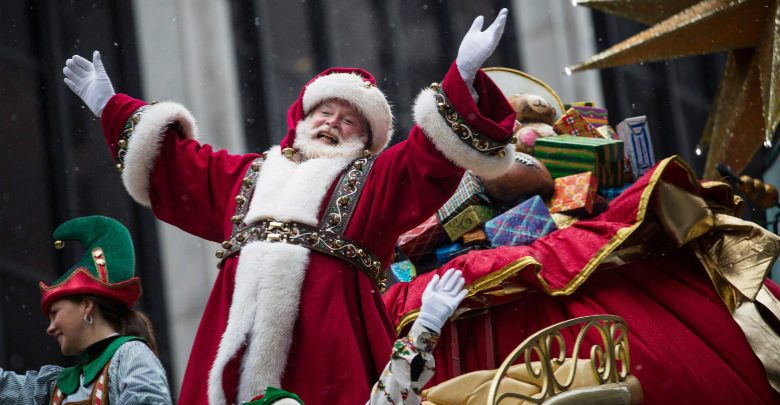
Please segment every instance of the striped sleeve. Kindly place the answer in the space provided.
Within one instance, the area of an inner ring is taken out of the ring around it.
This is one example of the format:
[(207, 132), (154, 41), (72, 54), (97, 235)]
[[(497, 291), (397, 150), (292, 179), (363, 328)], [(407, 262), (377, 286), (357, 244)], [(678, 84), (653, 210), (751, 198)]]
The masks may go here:
[(165, 371), (156, 355), (141, 341), (130, 341), (121, 346), (114, 355), (109, 368), (109, 402), (115, 404), (131, 405), (136, 404), (172, 404), (169, 387)]
[(63, 368), (56, 366), (43, 366), (39, 371), (29, 371), (23, 375), (0, 369), (0, 405), (44, 405), (48, 404), (51, 390), (57, 377)]

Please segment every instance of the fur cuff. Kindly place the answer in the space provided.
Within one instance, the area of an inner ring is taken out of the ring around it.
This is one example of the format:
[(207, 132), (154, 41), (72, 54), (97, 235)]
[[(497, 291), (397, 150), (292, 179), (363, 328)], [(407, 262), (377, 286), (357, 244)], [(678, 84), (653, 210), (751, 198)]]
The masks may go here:
[(149, 190), (150, 184), (149, 178), (159, 155), (161, 143), (169, 127), (174, 124), (180, 131), (182, 136), (187, 139), (197, 139), (198, 135), (197, 124), (189, 110), (176, 102), (161, 102), (151, 106), (144, 112), (130, 137), (124, 163), (124, 170), (122, 174), (122, 181), (131, 196), (139, 203), (146, 206), (150, 206)]
[(414, 120), (440, 152), (451, 161), (460, 167), (471, 171), (480, 177), (488, 179), (496, 178), (504, 174), (511, 166), (514, 154), (514, 145), (510, 143), (504, 147), (505, 153), (504, 157), (484, 155), (462, 141), (452, 130), (438, 111), (433, 90), (424, 88), (415, 101), (414, 110)]

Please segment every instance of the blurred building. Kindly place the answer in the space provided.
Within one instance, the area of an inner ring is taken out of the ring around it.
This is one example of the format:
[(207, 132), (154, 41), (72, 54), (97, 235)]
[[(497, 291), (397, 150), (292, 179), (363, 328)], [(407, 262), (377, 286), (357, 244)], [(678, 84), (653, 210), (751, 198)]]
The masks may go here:
[(19, 371), (54, 362), (64, 363), (54, 342), (44, 334), (47, 321), (40, 313), (37, 281), (52, 281), (80, 255), (79, 249), (70, 245), (62, 254), (52, 248), (51, 232), (56, 225), (74, 216), (100, 214), (117, 218), (130, 227), (139, 254), (137, 271), (145, 283), (141, 306), (155, 323), (163, 359), (177, 391), (195, 332), (216, 272), (215, 244), (199, 240), (154, 219), (149, 209), (137, 205), (126, 194), (102, 139), (100, 124), (62, 82), (64, 60), (75, 53), (89, 57), (93, 49), (100, 49), (116, 91), (148, 100), (176, 100), (189, 107), (199, 121), (201, 141), (236, 152), (263, 151), (280, 140), (286, 132), (286, 110), (307, 80), (330, 65), (359, 66), (373, 72), (393, 103), (398, 134), (405, 134), (411, 126), (411, 103), (419, 90), (443, 76), (455, 57), (460, 40), (477, 14), (486, 14), (489, 23), (501, 7), (510, 7), (510, 19), (500, 47), (486, 65), (519, 68), (546, 81), (566, 101), (592, 100), (609, 108), (611, 124), (631, 115), (648, 115), (657, 157), (679, 153), (700, 170), (704, 160), (695, 156), (694, 147), (705, 121), (724, 61), (719, 55), (567, 76), (562, 69), (631, 35), (642, 27), (613, 17), (573, 8), (567, 0), (465, 1), (358, 0), (246, 1), (182, 0), (88, 1), (51, 2), (33, 0), (9, 2), (0, 17), (0, 228), (0, 367)]

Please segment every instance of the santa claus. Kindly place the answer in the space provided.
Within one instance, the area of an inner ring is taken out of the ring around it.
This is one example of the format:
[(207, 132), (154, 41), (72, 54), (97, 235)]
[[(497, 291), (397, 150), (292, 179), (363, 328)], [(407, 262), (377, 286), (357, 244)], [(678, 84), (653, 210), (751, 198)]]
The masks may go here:
[(364, 403), (389, 355), (395, 335), (379, 295), (384, 282), (382, 269), (390, 262), (396, 237), (431, 216), (454, 192), (466, 168), (485, 178), (495, 178), (511, 167), (514, 147), (511, 136), (515, 113), (498, 88), (479, 68), (498, 44), (507, 16), (505, 8), (484, 32), (482, 16), (478, 17), (462, 41), (456, 61), (439, 84), (434, 83), (419, 94), (414, 106), (415, 125), (407, 139), (385, 150), (393, 134), (391, 108), (369, 72), (352, 68), (333, 68), (322, 72), (305, 85), (288, 112), (288, 132), (281, 145), (259, 154), (233, 155), (198, 142), (197, 124), (187, 108), (169, 101), (151, 105), (114, 91), (96, 50), (92, 62), (77, 55), (66, 61), (65, 82), (102, 121), (104, 134), (128, 192), (137, 202), (151, 207), (158, 218), (205, 239), (222, 242), (220, 271), (207, 304), (183, 381), (180, 404), (220, 404), (247, 401), (273, 385), (298, 394), (307, 404)]

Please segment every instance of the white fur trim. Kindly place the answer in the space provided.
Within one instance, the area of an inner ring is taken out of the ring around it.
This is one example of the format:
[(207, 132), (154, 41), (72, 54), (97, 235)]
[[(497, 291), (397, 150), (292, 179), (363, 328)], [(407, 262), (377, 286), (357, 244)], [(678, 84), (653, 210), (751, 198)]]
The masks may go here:
[(371, 147), (368, 149), (374, 154), (378, 154), (386, 147), (393, 135), (391, 108), (384, 94), (374, 85), (363, 85), (367, 82), (362, 76), (352, 73), (334, 73), (318, 78), (307, 86), (303, 96), (303, 105), (304, 113), (308, 114), (314, 107), (326, 100), (335, 98), (345, 100), (361, 111), (370, 124), (373, 138)]
[(161, 102), (150, 106), (141, 116), (129, 141), (122, 174), (122, 180), (130, 195), (139, 203), (146, 206), (150, 206), (149, 191), (150, 183), (149, 179), (159, 153), (160, 146), (166, 131), (171, 124), (178, 123), (186, 139), (198, 139), (197, 123), (190, 111), (180, 104), (173, 102)]
[(438, 111), (433, 89), (424, 89), (415, 100), (414, 111), (414, 120), (440, 152), (451, 161), (462, 168), (470, 170), (482, 178), (490, 179), (499, 177), (509, 170), (513, 162), (514, 150), (514, 145), (510, 143), (504, 147), (505, 155), (501, 157), (484, 155), (458, 138)]
[[(225, 404), (226, 400), (222, 388), (222, 378), (225, 366), (242, 346), (246, 346), (240, 372), (238, 403), (246, 401), (263, 392), (267, 386), (280, 386), (299, 306), (300, 290), (309, 261), (310, 250), (299, 246), (276, 243), (255, 242), (244, 247), (239, 257), (233, 300), (230, 307), (228, 323), (210, 372), (208, 390), (209, 404)], [(247, 223), (266, 218), (297, 221), (316, 226), (320, 206), (331, 185), (350, 161), (346, 158), (340, 159), (319, 158), (297, 163), (282, 157), (278, 146), (270, 150), (258, 176), (255, 191), (246, 218)]]

